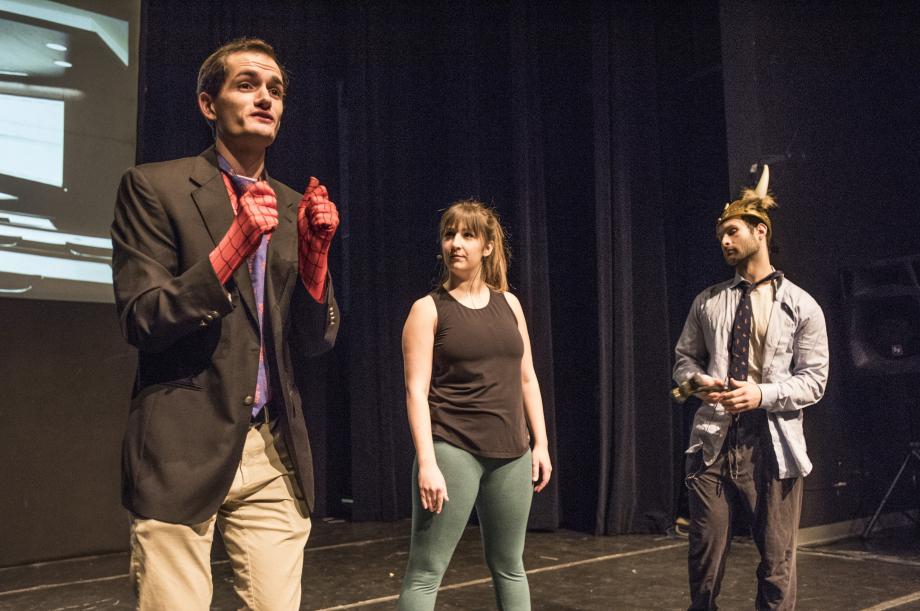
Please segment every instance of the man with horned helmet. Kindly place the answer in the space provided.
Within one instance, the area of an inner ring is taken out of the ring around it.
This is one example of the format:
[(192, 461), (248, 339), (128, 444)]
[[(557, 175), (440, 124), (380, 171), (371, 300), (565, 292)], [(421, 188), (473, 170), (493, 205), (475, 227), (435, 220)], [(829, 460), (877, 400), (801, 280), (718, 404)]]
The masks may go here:
[(803, 432), (803, 409), (822, 399), (828, 375), (828, 347), (824, 315), (814, 299), (771, 266), (769, 248), (773, 230), (769, 212), (776, 204), (767, 191), (769, 171), (765, 165), (757, 189), (743, 191), (741, 198), (726, 205), (716, 224), (716, 233), (726, 262), (736, 270), (733, 278), (705, 289), (695, 298), (675, 350), (674, 380), (680, 385), (691, 381), (702, 404), (695, 415), (686, 461), (686, 482), (689, 492), (690, 522), (688, 561), (691, 609), (715, 609), (730, 545), (733, 506), (739, 504), (751, 515), (752, 534), (761, 558), (757, 571), (756, 609), (794, 609), (796, 600), (796, 547), (804, 478), (811, 470)]

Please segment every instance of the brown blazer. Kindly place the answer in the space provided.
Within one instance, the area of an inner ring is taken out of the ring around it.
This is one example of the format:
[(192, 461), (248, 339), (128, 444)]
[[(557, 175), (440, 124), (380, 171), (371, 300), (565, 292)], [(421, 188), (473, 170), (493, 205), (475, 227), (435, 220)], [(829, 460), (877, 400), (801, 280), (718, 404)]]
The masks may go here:
[[(242, 265), (224, 290), (207, 257), (229, 228), (233, 213), (213, 147), (198, 156), (129, 168), (120, 183), (112, 226), (114, 290), (122, 331), (128, 342), (138, 348), (138, 367), (123, 445), (122, 462), (122, 496), (125, 507), (137, 515), (175, 523), (195, 524), (213, 516), (230, 489), (248, 430), (257, 373), (260, 339), (248, 266)], [(332, 348), (340, 321), (329, 277), (325, 304), (315, 302), (305, 289), (298, 275), (297, 214), (300, 195), (280, 182), (268, 179), (278, 198), (279, 223), (268, 246), (264, 319), (265, 345), (272, 401), (281, 415), (278, 420), (302, 490), (311, 511), (314, 503), (312, 457), (293, 368), (304, 366), (305, 358)]]

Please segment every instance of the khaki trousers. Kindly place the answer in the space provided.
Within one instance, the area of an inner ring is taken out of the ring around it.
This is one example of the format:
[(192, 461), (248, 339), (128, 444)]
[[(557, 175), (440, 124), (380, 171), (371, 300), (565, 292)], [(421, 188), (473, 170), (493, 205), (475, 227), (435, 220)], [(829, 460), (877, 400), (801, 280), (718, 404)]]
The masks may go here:
[(194, 525), (173, 524), (134, 516), (131, 525), (131, 575), (139, 610), (197, 611), (209, 609), (213, 592), (210, 560), (215, 523), (220, 530), (234, 572), (234, 587), (241, 609), (287, 611), (299, 608), (304, 548), (310, 532), (311, 523), (282, 441), (274, 438), (267, 423), (249, 430), (242, 457), (229, 493), (217, 513), (208, 520)]

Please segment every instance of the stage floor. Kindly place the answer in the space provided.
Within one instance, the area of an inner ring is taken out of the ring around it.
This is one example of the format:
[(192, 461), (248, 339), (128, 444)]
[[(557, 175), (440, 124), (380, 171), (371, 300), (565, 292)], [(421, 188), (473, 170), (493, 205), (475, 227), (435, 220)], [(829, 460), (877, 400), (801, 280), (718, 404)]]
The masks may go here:
[[(685, 609), (687, 604), (686, 539), (644, 535), (598, 537), (562, 530), (552, 533), (529, 533), (525, 555), (534, 609), (554, 611), (584, 610)], [(879, 532), (870, 541), (855, 539), (817, 547), (799, 549), (799, 610), (920, 609), (920, 533), (912, 527)], [(355, 524), (330, 520), (316, 520), (305, 558), (302, 609), (393, 609), (408, 555), (408, 522)], [(18, 567), (0, 569), (0, 609), (26, 610), (77, 609), (132, 609), (133, 597), (127, 574), (127, 555), (122, 553)], [(437, 609), (470, 611), (495, 609), (490, 580), (482, 556), (477, 527), (469, 527), (457, 550), (439, 593)], [(719, 602), (723, 609), (753, 609), (757, 552), (748, 539), (735, 538)], [(235, 609), (230, 569), (219, 548), (215, 553), (213, 571), (215, 583), (213, 609)]]

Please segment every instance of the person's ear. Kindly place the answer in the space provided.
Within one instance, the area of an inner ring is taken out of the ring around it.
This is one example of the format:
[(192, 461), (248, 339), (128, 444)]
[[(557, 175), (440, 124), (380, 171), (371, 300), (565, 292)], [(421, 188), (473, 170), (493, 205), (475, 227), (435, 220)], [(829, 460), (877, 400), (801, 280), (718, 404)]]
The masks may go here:
[(217, 117), (214, 107), (214, 100), (208, 93), (203, 91), (198, 96), (198, 103), (200, 111), (207, 120), (212, 122), (216, 121)]
[(483, 257), (487, 257), (491, 255), (493, 251), (494, 247), (494, 243), (493, 242), (489, 242), (486, 246), (483, 252)]

